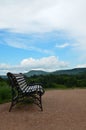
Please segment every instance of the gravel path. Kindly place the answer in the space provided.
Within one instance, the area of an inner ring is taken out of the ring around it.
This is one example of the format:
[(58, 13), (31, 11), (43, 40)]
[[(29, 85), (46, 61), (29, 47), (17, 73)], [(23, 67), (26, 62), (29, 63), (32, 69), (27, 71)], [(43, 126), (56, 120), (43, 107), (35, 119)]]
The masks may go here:
[(43, 106), (44, 110), (42, 113), (40, 110), (36, 105), (32, 104), (23, 105), (19, 105), (14, 108), (13, 108), (11, 112), (8, 112), (9, 106), (10, 108), (10, 103), (8, 103), (0, 105), (0, 130), (86, 130), (86, 89), (76, 89), (72, 90), (52, 90), (46, 91), (43, 97)]

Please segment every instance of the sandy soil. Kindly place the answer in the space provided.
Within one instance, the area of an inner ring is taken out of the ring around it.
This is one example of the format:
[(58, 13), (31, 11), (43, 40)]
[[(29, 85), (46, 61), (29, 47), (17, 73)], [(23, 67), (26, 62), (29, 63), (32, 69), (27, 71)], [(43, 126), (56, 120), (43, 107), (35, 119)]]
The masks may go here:
[(75, 89), (73, 90), (52, 90), (46, 91), (46, 92), (43, 97), (43, 106), (44, 110), (42, 113), (40, 110), (37, 106), (33, 104), (19, 105), (13, 108), (11, 112), (8, 112), (9, 106), (10, 108), (10, 103), (8, 103), (0, 105), (0, 130), (86, 130), (86, 89), (80, 90)]

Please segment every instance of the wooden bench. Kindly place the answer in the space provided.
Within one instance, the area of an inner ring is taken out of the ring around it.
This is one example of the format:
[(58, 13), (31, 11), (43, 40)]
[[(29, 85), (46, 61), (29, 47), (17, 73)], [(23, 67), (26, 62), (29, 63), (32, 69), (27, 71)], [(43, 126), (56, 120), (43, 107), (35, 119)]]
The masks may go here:
[(29, 99), (31, 98), (35, 104), (36, 104), (40, 107), (41, 111), (43, 111), (42, 102), (42, 96), (44, 93), (45, 92), (41, 84), (37, 84), (36, 82), (36, 84), (32, 84), (28, 85), (26, 81), (26, 79), (22, 73), (16, 74), (15, 74), (8, 72), (7, 75), (10, 82), (10, 83), (12, 90), (12, 98), (11, 105), (9, 111), (10, 112), (13, 106), (17, 104), (18, 102), (23, 101), (25, 101), (23, 100), (27, 97), (29, 97)]

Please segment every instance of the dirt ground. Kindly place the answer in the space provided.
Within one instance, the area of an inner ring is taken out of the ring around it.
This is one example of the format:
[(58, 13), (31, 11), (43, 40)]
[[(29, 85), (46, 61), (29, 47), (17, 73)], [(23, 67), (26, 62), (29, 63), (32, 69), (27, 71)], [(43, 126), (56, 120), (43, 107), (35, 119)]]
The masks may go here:
[(43, 106), (44, 110), (42, 113), (40, 110), (35, 104), (31, 104), (19, 105), (14, 107), (11, 112), (8, 112), (9, 106), (10, 108), (10, 103), (8, 103), (0, 105), (0, 130), (86, 130), (86, 89), (75, 89), (71, 90), (47, 90), (43, 96)]

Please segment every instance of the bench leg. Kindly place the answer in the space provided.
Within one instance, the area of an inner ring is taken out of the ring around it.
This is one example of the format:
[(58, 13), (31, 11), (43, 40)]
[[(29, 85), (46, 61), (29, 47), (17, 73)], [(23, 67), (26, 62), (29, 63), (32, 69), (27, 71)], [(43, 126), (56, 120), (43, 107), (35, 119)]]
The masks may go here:
[(15, 98), (12, 98), (11, 105), (10, 104), (9, 112), (11, 112), (12, 107), (17, 104), (18, 100), (18, 99), (17, 95)]
[(13, 102), (12, 101), (10, 108), (9, 107), (9, 111), (10, 113), (13, 106)]
[(40, 105), (41, 111), (43, 111), (42, 100), (41, 93), (40, 95)]
[(42, 111), (43, 111), (42, 100), (42, 95), (40, 94), (36, 95), (30, 95), (33, 99), (34, 103), (33, 101), (34, 104), (38, 105), (41, 110)]

